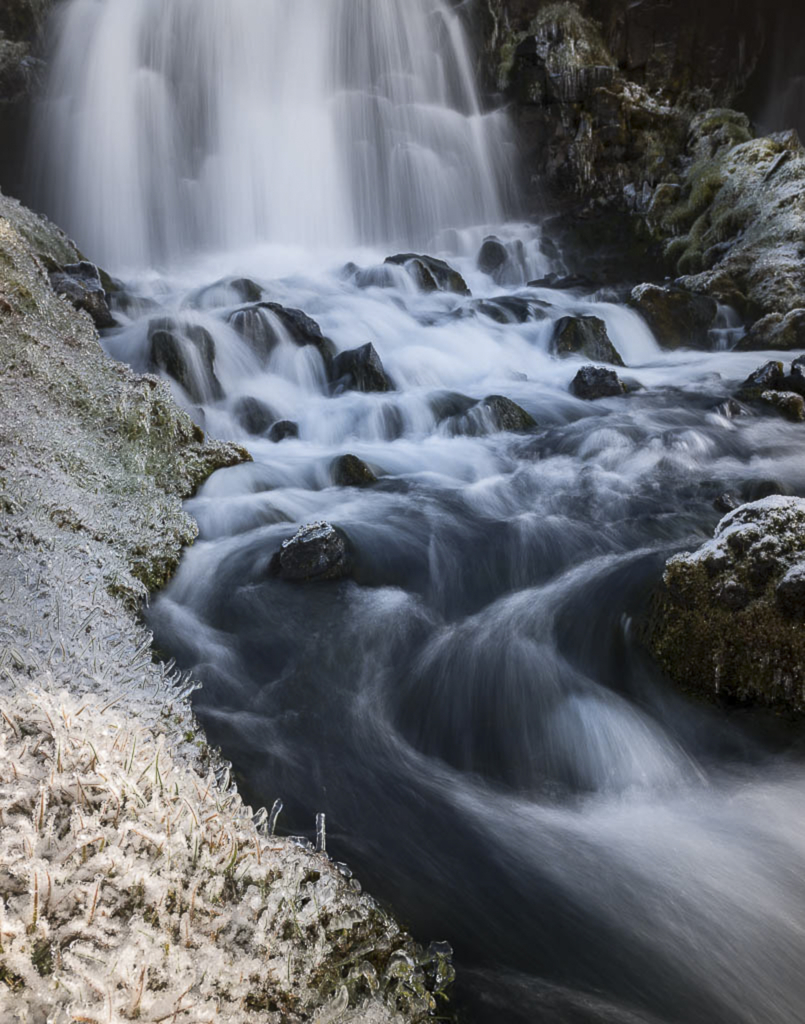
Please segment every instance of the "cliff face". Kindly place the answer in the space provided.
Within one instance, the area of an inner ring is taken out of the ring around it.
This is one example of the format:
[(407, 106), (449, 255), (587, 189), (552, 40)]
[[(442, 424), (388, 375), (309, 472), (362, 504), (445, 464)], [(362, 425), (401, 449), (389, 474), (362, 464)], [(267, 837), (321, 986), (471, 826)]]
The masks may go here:
[(22, 194), (25, 185), (23, 169), (25, 143), (30, 115), (29, 99), (40, 86), (43, 78), (44, 64), (40, 57), (41, 41), (45, 23), (52, 7), (52, 0), (1, 0), (0, 5), (0, 183), (8, 193)]
[[(801, 289), (780, 288), (756, 280), (754, 253), (743, 253), (726, 274), (720, 264), (754, 217), (724, 217), (711, 207), (735, 171), (756, 192), (786, 162), (786, 183), (796, 193), (796, 183), (805, 181), (800, 148), (794, 138), (774, 139), (760, 149), (784, 155), (773, 173), (770, 164), (758, 168), (758, 148), (736, 149), (754, 138), (748, 118), (724, 109), (732, 105), (760, 111), (782, 25), (796, 32), (805, 22), (805, 12), (788, 1), (762, 7), (748, 0), (720, 0), (704, 6), (689, 0), (578, 0), (557, 3), (543, 0), (486, 0), (480, 40), (489, 86), (506, 98), (518, 129), (523, 161), (530, 183), (526, 202), (527, 212), (560, 211), (546, 226), (569, 271), (612, 282), (631, 276), (688, 275), (688, 285), (734, 302), (749, 317), (789, 311), (802, 303)], [(759, 252), (767, 253), (781, 244), (798, 253), (805, 238), (805, 222), (787, 206), (784, 225), (764, 218), (769, 231), (754, 238)], [(738, 208), (758, 205), (740, 194)]]

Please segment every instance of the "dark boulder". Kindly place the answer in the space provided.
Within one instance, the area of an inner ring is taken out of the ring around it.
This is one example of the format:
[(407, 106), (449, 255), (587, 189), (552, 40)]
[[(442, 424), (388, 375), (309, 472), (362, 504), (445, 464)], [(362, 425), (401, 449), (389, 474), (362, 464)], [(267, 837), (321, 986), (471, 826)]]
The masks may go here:
[(609, 337), (604, 321), (594, 316), (566, 316), (556, 322), (551, 347), (551, 351), (563, 358), (575, 355), (582, 355), (591, 360), (603, 362), (622, 367), (624, 363)]
[(158, 318), (150, 322), (148, 332), (151, 364), (157, 369), (167, 374), (181, 386), (193, 402), (200, 404), (211, 400), (216, 401), (223, 397), (223, 390), (215, 372), (215, 343), (209, 332), (198, 324), (180, 324), (169, 318)]
[(594, 366), (585, 366), (580, 369), (570, 385), (570, 390), (576, 397), (586, 400), (594, 400), (602, 398), (621, 396), (626, 393), (626, 387), (615, 371), (604, 367)]
[(642, 284), (634, 289), (631, 296), (631, 304), (644, 318), (661, 346), (671, 349), (689, 347), (706, 350), (712, 348), (709, 332), (714, 323), (718, 308), (715, 299), (676, 288), (650, 284)]
[(713, 503), (714, 509), (723, 515), (725, 515), (740, 507), (741, 501), (734, 495), (728, 492), (724, 492), (715, 499)]
[(782, 362), (769, 361), (755, 371), (745, 380), (736, 393), (738, 399), (745, 402), (759, 400), (765, 392), (778, 389), (783, 386), (785, 379)]
[(211, 284), (195, 291), (186, 299), (186, 305), (200, 309), (206, 309), (232, 305), (236, 303), (255, 303), (260, 302), (263, 296), (263, 289), (249, 278), (223, 278)]
[(50, 272), (49, 277), (51, 285), (56, 293), (68, 299), (76, 309), (86, 311), (99, 329), (114, 327), (116, 323), (109, 308), (107, 296), (102, 283), (99, 268), (88, 262), (75, 263)]
[(468, 297), (471, 293), (462, 276), (445, 261), (429, 256), (410, 253), (404, 253), (389, 257), (384, 261), (388, 264), (404, 266), (424, 292), (439, 291), (454, 292)]
[(488, 236), (483, 242), (477, 257), (477, 269), (498, 281), (502, 278), (509, 262), (509, 253), (505, 245), (496, 236)]
[(558, 290), (571, 290), (576, 289), (593, 290), (596, 286), (591, 278), (582, 274), (574, 274), (561, 276), (555, 273), (549, 273), (546, 277), (528, 282), (528, 287), (533, 288), (542, 288)]
[(264, 402), (254, 396), (244, 396), (235, 403), (233, 413), (240, 426), (250, 434), (257, 436), (265, 435), (271, 426), (278, 421), (274, 411)]
[(368, 343), (360, 347), (340, 353), (334, 358), (332, 366), (332, 380), (345, 389), (366, 392), (386, 392), (394, 390), (392, 383), (386, 374), (380, 357), (372, 344)]
[(279, 443), (284, 440), (289, 439), (294, 439), (299, 437), (299, 427), (295, 422), (288, 420), (281, 420), (272, 424), (267, 434), (268, 440), (274, 443)]
[(470, 310), (486, 316), (500, 324), (518, 324), (546, 319), (548, 314), (544, 311), (548, 304), (535, 300), (529, 300), (520, 296), (504, 296), (494, 296), (490, 299), (474, 300), (468, 304)]
[(782, 385), (785, 390), (792, 391), (804, 397), (805, 397), (805, 357), (800, 357), (793, 361), (789, 373), (785, 378)]
[(353, 565), (348, 543), (342, 532), (325, 521), (301, 527), (293, 537), (285, 541), (279, 551), (274, 554), (269, 565), (269, 574), (287, 582), (313, 582), (341, 580), (351, 573)]
[(335, 485), (341, 487), (367, 487), (377, 483), (377, 477), (365, 462), (354, 455), (346, 454), (334, 460), (331, 467), (332, 480)]
[(491, 417), (496, 428), (501, 431), (518, 432), (526, 432), (537, 426), (535, 419), (521, 407), (511, 400), (503, 396), (495, 395), (484, 398), (480, 405)]
[(458, 392), (444, 391), (431, 396), (428, 401), (436, 421), (441, 422), (450, 418), (464, 415), (477, 405), (477, 400), (471, 398)]
[(290, 339), (300, 347), (313, 346), (320, 353), (329, 377), (335, 348), (331, 340), (324, 336), (317, 322), (298, 309), (290, 308), (271, 302), (259, 302), (232, 311), (227, 318), (228, 322), (250, 345), (261, 358), (266, 358), (278, 343), (280, 339), (277, 329), (277, 323)]

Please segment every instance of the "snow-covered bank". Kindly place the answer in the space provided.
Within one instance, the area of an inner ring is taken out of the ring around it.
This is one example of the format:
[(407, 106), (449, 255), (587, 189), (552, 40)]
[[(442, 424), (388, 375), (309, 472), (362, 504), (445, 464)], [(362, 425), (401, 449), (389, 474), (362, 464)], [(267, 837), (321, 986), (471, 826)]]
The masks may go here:
[(152, 661), (151, 638), (136, 619), (140, 600), (168, 578), (197, 529), (180, 504), (213, 470), (248, 457), (238, 446), (208, 441), (155, 378), (139, 376), (103, 355), (93, 323), (52, 291), (41, 258), (63, 265), (79, 255), (62, 234), (14, 202), (0, 196), (0, 816), (0, 1019), (26, 1021), (175, 1021), (416, 1020), (429, 1014), (442, 958), (425, 956), (389, 917), (344, 874), (315, 852), (260, 832), (207, 747), (168, 667)]

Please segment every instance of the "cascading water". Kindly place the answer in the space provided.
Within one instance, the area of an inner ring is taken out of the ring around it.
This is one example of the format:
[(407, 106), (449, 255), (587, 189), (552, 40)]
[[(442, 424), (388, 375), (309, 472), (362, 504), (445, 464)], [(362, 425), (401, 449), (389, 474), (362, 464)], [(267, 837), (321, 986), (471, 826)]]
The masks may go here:
[[(792, 493), (805, 494), (800, 425), (730, 414), (724, 401), (759, 360), (728, 350), (736, 331), (725, 316), (710, 352), (662, 352), (636, 313), (601, 296), (525, 285), (548, 268), (533, 227), (498, 225), (506, 261), (482, 273), (474, 257), (483, 234), (505, 208), (506, 119), (479, 113), (459, 22), (440, 0), (72, 0), (63, 13), (43, 131), (56, 211), (94, 257), (140, 267), (114, 301), (121, 326), (103, 339), (108, 351), (142, 371), (173, 367), (174, 394), (213, 435), (244, 440), (256, 461), (215, 475), (190, 505), (202, 534), (148, 614), (160, 645), (205, 682), (195, 704), (210, 737), (233, 759), (249, 797), (268, 806), (282, 796), (286, 827), (301, 832), (326, 811), (330, 848), (422, 935), (448, 938), (458, 950), (460, 999), (467, 1020), (596, 1024), (801, 1024), (805, 1004), (805, 772), (799, 755), (672, 692), (646, 657), (634, 632), (666, 556), (711, 533), (719, 493), (760, 496), (773, 478)], [(580, 363), (549, 354), (555, 320), (580, 313), (603, 318), (636, 388), (628, 395), (586, 404), (567, 392)], [(355, 550), (355, 579), (306, 587), (277, 580), (268, 571), (273, 554), (300, 526), (322, 519), (341, 527)], [(333, 380), (331, 348), (294, 310), (315, 318), (337, 353), (373, 342), (391, 382), (390, 391), (362, 394)], [(474, 294), (434, 290), (420, 268), (382, 262), (399, 245), (426, 241), (450, 252)], [(480, 400), (493, 394), (513, 398), (539, 423), (524, 435), (500, 430)], [(379, 479), (366, 489), (335, 485), (333, 461), (346, 453), (365, 459)], [(160, 275), (148, 265), (169, 256), (174, 264)]]
[(96, 258), (110, 267), (135, 267), (184, 255), (197, 249), (231, 248), (264, 241), (321, 246), (376, 242), (423, 246), (439, 227), (459, 228), (501, 220), (502, 156), (509, 143), (504, 116), (481, 113), (461, 25), (444, 0), (105, 0), (72, 0), (54, 26), (55, 53), (49, 91), (36, 144), (45, 204)]

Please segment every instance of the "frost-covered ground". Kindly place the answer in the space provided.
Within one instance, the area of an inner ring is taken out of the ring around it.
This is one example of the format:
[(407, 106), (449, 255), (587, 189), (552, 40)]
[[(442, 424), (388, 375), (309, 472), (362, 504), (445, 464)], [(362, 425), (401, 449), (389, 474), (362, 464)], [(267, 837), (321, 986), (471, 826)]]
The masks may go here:
[(152, 658), (151, 638), (135, 618), (140, 601), (168, 578), (197, 529), (180, 504), (212, 470), (247, 457), (236, 446), (207, 441), (155, 378), (138, 376), (103, 355), (92, 321), (53, 293), (39, 256), (63, 264), (78, 255), (63, 234), (0, 195), (0, 1019), (4, 1022), (121, 1021), (413, 1020), (426, 1016), (435, 1005), (431, 992), (450, 976), (442, 957), (423, 954), (397, 924), (324, 856), (260, 830), (201, 737), (178, 679)]

